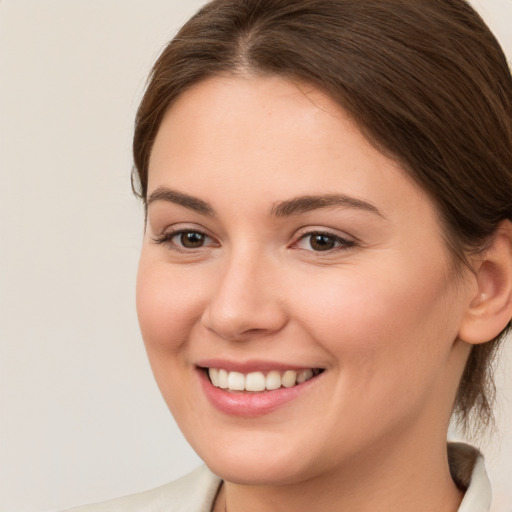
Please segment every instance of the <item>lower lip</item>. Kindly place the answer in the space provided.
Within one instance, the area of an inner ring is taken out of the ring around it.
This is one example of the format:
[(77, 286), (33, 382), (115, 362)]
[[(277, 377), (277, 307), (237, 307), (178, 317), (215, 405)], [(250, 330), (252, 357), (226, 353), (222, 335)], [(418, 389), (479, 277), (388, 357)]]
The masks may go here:
[(320, 375), (316, 376), (309, 380), (301, 384), (296, 385), (290, 388), (280, 388), (276, 390), (260, 392), (232, 392), (213, 386), (206, 374), (204, 370), (198, 369), (199, 378), (204, 392), (211, 404), (220, 411), (228, 415), (248, 418), (266, 415), (271, 413), (298, 397), (309, 389), (315, 384)]

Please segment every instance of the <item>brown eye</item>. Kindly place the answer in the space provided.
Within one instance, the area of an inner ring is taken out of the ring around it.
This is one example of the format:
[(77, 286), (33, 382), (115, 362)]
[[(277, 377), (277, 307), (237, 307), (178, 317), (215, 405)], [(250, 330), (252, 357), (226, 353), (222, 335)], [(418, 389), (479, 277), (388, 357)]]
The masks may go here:
[(167, 248), (173, 251), (182, 252), (192, 251), (196, 249), (219, 247), (219, 244), (213, 239), (202, 231), (183, 229), (179, 229), (174, 231), (168, 232), (153, 238), (154, 242)]
[(309, 237), (309, 243), (311, 247), (314, 251), (324, 251), (331, 250), (335, 248), (337, 243), (337, 239), (335, 237), (324, 234), (314, 234)]
[(296, 248), (313, 252), (332, 252), (349, 249), (355, 245), (354, 240), (346, 239), (328, 232), (321, 232), (311, 231), (303, 234), (297, 242), (293, 246)]
[(207, 238), (205, 234), (198, 232), (190, 231), (186, 231), (188, 232), (183, 232), (177, 235), (177, 238), (179, 238), (179, 245), (185, 248), (191, 249), (203, 247)]

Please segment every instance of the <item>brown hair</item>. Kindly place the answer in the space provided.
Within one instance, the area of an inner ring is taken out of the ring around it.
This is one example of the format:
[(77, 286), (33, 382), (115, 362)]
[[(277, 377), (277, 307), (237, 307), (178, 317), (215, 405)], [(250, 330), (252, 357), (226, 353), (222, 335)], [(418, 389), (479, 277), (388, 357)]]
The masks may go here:
[[(228, 73), (274, 74), (314, 84), (329, 94), (356, 122), (369, 141), (382, 152), (398, 161), (406, 171), (431, 197), (438, 207), (447, 243), (456, 261), (461, 262), (469, 252), (481, 249), (503, 219), (512, 219), (512, 80), (506, 59), (497, 41), (478, 14), (463, 0), (212, 0), (189, 20), (165, 49), (155, 64), (143, 99), (137, 114), (134, 138), (134, 182), (138, 182), (138, 195), (146, 201), (148, 168), (152, 146), (164, 114), (175, 99), (192, 85), (211, 76)], [(459, 386), (454, 409), (464, 427), (468, 426), (471, 411), (482, 426), (490, 422), (494, 395), (491, 361), (506, 330), (494, 340), (473, 347)]]

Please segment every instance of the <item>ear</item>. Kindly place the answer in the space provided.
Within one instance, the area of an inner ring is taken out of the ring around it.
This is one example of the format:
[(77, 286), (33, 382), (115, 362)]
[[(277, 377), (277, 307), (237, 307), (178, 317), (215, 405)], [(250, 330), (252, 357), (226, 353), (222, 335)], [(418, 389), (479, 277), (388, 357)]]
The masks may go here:
[(488, 246), (474, 258), (473, 265), (474, 273), (473, 277), (474, 281), (469, 304), (462, 321), (459, 331), (459, 339), (470, 344), (479, 344), (492, 340), (504, 329), (512, 317), (512, 223), (506, 220), (501, 222), (498, 228), (492, 237)]

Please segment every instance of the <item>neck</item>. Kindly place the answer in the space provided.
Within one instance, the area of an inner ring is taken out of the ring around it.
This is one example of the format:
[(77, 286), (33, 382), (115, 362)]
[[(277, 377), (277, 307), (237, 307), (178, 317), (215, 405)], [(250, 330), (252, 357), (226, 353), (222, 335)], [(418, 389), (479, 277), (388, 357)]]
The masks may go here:
[(368, 512), (378, 510), (382, 512), (430, 512), (434, 509), (438, 512), (456, 512), (462, 499), (462, 494), (455, 485), (450, 475), (445, 441), (437, 446), (428, 445), (423, 451), (416, 443), (412, 443), (408, 451), (403, 438), (398, 443), (389, 443), (384, 447), (375, 446), (367, 454), (358, 454), (356, 460), (348, 461), (345, 465), (308, 480), (278, 486), (258, 485), (243, 485), (227, 482), (223, 486), (216, 505), (215, 512), (287, 512), (291, 510), (298, 512), (309, 512), (313, 510), (322, 510), (322, 512)]

